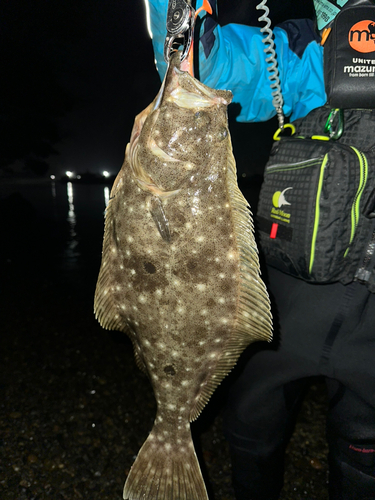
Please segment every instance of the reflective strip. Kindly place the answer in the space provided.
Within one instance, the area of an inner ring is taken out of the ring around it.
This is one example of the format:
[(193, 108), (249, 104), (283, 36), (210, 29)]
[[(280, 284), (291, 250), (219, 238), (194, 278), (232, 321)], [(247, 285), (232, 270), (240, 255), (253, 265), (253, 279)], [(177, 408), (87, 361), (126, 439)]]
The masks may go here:
[(320, 198), (322, 190), (323, 184), (325, 166), (326, 166), (328, 159), (328, 154), (326, 154), (321, 165), (319, 180), (317, 193), (316, 197), (315, 212), (314, 225), (311, 246), (309, 272), (311, 274), (314, 261), (315, 253), (316, 242), (319, 224), (320, 212)]
[(355, 152), (357, 156), (359, 161), (360, 175), (360, 179), (358, 188), (352, 205), (351, 214), (351, 233), (348, 247), (345, 252), (344, 257), (348, 255), (350, 245), (353, 241), (358, 224), (359, 220), (359, 216), (360, 202), (363, 191), (367, 182), (368, 172), (368, 164), (366, 156), (361, 152), (354, 147), (350, 148)]

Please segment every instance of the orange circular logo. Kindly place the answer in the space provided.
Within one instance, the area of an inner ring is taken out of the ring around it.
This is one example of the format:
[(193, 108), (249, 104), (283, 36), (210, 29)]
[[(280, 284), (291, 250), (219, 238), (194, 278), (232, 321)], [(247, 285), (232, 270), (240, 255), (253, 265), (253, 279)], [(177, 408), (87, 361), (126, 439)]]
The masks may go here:
[(348, 37), (349, 45), (355, 50), (362, 53), (366, 53), (375, 51), (375, 22), (371, 20), (364, 20), (355, 24), (350, 28)]

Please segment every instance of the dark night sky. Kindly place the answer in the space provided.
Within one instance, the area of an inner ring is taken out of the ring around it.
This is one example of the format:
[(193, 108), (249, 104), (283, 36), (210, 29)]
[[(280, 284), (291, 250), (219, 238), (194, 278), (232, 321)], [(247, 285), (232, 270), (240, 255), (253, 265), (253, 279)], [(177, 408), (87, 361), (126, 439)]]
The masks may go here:
[(135, 115), (147, 106), (158, 90), (160, 81), (154, 65), (151, 41), (147, 33), (144, 3), (140, 0), (133, 1), (130, 9), (128, 1), (115, 0), (109, 1), (100, 0), (93, 3), (86, 30), (86, 36), (77, 45), (72, 56), (75, 72), (65, 75), (66, 84), (83, 99), (83, 103), (62, 121), (72, 136), (62, 143), (60, 160), (64, 163), (63, 168), (99, 170), (105, 169), (115, 171), (121, 166), (125, 147), (129, 138)]
[[(57, 7), (56, 2), (8, 0), (5, 4), (5, 14), (0, 22), (1, 43), (7, 50), (7, 70), (1, 72), (7, 76), (5, 92), (11, 105), (37, 108), (36, 101), (47, 101), (43, 95), (45, 82), (57, 81), (64, 90), (69, 92), (74, 102), (63, 110), (65, 117), (58, 116), (55, 120), (63, 137), (54, 147), (59, 153), (45, 159), (51, 165), (47, 175), (54, 173), (59, 174), (68, 169), (76, 172), (109, 170), (115, 173), (120, 167), (135, 115), (148, 105), (158, 91), (160, 80), (154, 65), (151, 41), (147, 32), (145, 9), (143, 0), (124, 0), (62, 1), (58, 10), (51, 8), (51, 3)], [(26, 141), (32, 122), (28, 130), (23, 128), (14, 138), (15, 142)], [(43, 120), (43, 110), (33, 109), (35, 120)], [(21, 121), (23, 117), (23, 110), (18, 110)], [(59, 99), (57, 94), (51, 99)]]
[[(78, 172), (108, 170), (115, 174), (122, 164), (125, 147), (129, 139), (135, 115), (149, 104), (159, 89), (160, 81), (154, 65), (152, 46), (147, 30), (144, 0), (67, 0), (57, 3), (46, 0), (3, 0), (0, 22), (0, 54), (2, 61), (2, 96), (9, 104), (4, 113), (0, 110), (0, 119), (6, 117), (2, 134), (6, 142), (13, 145), (16, 151), (33, 135), (29, 132), (38, 124), (48, 128), (44, 113), (51, 114), (51, 131), (57, 123), (59, 130), (59, 139), (53, 146), (59, 154), (44, 155), (44, 159), (50, 166), (47, 175), (54, 174), (59, 175), (67, 170)], [(237, 0), (220, 0), (219, 5), (222, 13), (221, 22), (230, 21), (254, 23), (260, 12), (255, 10), (256, 2)], [(311, 9), (312, 1), (301, 7), (302, 1), (285, 0), (281, 3), (274, 0), (268, 0), (274, 20), (280, 21), (284, 18), (297, 17)], [(69, 91), (72, 102), (68, 100), (66, 106), (58, 93), (48, 92), (50, 82), (54, 82), (65, 91)], [(8, 123), (9, 117), (14, 122), (11, 127)]]

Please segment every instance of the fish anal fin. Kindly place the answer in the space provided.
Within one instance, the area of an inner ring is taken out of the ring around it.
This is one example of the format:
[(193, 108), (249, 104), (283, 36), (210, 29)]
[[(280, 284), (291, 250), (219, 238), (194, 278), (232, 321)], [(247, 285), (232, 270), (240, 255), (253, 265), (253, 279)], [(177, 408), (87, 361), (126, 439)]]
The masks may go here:
[(241, 342), (249, 343), (261, 340), (270, 341), (272, 337), (272, 320), (269, 296), (266, 288), (260, 276), (260, 269), (258, 252), (254, 235), (253, 223), (248, 203), (238, 187), (235, 161), (230, 144), (227, 168), (227, 187), (231, 208), (236, 244), (239, 253), (240, 279), (237, 313), (233, 331), (234, 336)]
[(195, 420), (199, 415), (217, 387), (233, 368), (242, 352), (251, 343), (257, 341), (270, 341), (272, 337), (272, 322), (269, 297), (265, 286), (260, 276), (259, 258), (254, 236), (252, 219), (248, 204), (238, 187), (235, 162), (229, 140), (226, 184), (231, 208), (233, 226), (239, 258), (239, 282), (236, 312), (232, 324), (228, 329), (230, 336), (221, 355), (212, 371), (207, 375), (205, 383), (201, 387), (195, 404), (190, 414), (190, 421)]

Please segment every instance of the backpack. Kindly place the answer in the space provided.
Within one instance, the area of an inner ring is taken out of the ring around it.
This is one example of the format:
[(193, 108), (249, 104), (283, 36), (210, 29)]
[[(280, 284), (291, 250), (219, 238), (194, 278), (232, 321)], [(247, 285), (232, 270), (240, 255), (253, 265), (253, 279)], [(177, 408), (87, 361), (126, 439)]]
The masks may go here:
[[(256, 220), (261, 247), (267, 263), (289, 274), (313, 283), (327, 283), (340, 281), (345, 284), (355, 280), (365, 283), (371, 292), (375, 293), (375, 111), (375, 30), (373, 41), (371, 31), (366, 31), (373, 18), (375, 24), (375, 6), (345, 8), (337, 15), (325, 48), (325, 81), (327, 93), (327, 105), (313, 110), (305, 117), (294, 122), (295, 134), (291, 137), (283, 137), (274, 143), (266, 166), (260, 195)], [(350, 43), (354, 39), (360, 43), (364, 36), (365, 42), (361, 50), (372, 40), (374, 51), (364, 54), (369, 64), (353, 62), (363, 58)], [(369, 76), (348, 76), (362, 73)], [(366, 25), (366, 29), (359, 28)]]

